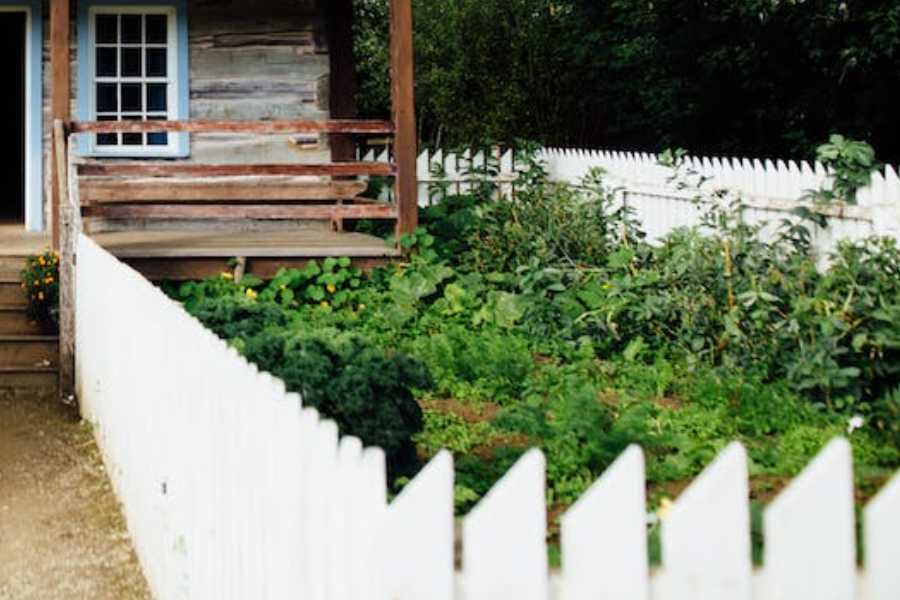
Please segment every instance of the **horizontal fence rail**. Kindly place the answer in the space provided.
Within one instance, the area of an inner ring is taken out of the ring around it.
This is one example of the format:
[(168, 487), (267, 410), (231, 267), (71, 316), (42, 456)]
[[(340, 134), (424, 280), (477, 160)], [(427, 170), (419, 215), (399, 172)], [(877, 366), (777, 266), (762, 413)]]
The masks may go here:
[(865, 569), (857, 569), (851, 449), (845, 439), (834, 440), (764, 512), (765, 566), (759, 571), (752, 568), (747, 457), (741, 444), (732, 444), (688, 487), (661, 522), (663, 566), (652, 573), (648, 567), (644, 459), (640, 448), (630, 447), (561, 519), (562, 569), (548, 569), (544, 457), (538, 449), (528, 452), (462, 521), (462, 571), (454, 571), (453, 460), (447, 452), (439, 453), (390, 505), (387, 501), (384, 453), (338, 433), (337, 426), (307, 407), (278, 380), (254, 367), (146, 280), (82, 235), (77, 247), (77, 379), (84, 417), (92, 424), (149, 584), (157, 598), (370, 600), (798, 600), (895, 600), (900, 597), (900, 476), (894, 478), (864, 510)]
[[(548, 148), (537, 155), (545, 163), (552, 180), (578, 185), (593, 168), (604, 169), (606, 183), (618, 190), (620, 200), (632, 209), (650, 240), (659, 240), (677, 228), (699, 225), (702, 211), (693, 201), (695, 194), (681, 189), (671, 181), (673, 170), (659, 164), (659, 155), (643, 153)], [(696, 157), (686, 156), (683, 167), (709, 179), (702, 188), (708, 191), (724, 189), (742, 198), (745, 204), (744, 218), (748, 223), (769, 224), (760, 234), (769, 240), (783, 219), (796, 220), (791, 211), (806, 203), (800, 199), (810, 191), (831, 187), (828, 172), (822, 164), (797, 161)], [(829, 227), (811, 226), (813, 246), (821, 257), (833, 250), (841, 239), (859, 240), (874, 234), (900, 238), (900, 178), (895, 167), (887, 166), (873, 174), (871, 184), (859, 192), (856, 205), (842, 205), (820, 208), (829, 218)], [(500, 194), (512, 195), (518, 167), (513, 150), (506, 149), (472, 152), (423, 152), (418, 159), (418, 203), (423, 207), (436, 203), (448, 194), (465, 193), (480, 181), (492, 181)], [(360, 159), (372, 162), (388, 162), (389, 150), (367, 150)]]

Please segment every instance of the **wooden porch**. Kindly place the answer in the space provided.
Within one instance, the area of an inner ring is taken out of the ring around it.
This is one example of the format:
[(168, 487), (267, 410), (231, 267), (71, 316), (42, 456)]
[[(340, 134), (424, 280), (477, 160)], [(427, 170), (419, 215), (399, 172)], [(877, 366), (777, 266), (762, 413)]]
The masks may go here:
[[(245, 262), (247, 271), (265, 277), (281, 267), (302, 266), (312, 259), (348, 256), (362, 267), (386, 262), (402, 256), (398, 246), (389, 247), (381, 238), (347, 231), (347, 221), (374, 220), (391, 222), (398, 237), (417, 228), (416, 134), (411, 0), (391, 0), (390, 37), (392, 115), (388, 121), (345, 119), (340, 100), (332, 103), (331, 120), (166, 120), (76, 121), (72, 119), (71, 0), (50, 0), (51, 115), (53, 148), (51, 230), (52, 246), (61, 252), (60, 387), (64, 397), (74, 389), (74, 271), (77, 236), (82, 232), (152, 279), (187, 279), (215, 275), (236, 258)], [(269, 135), (311, 135), (329, 138), (332, 162), (275, 164), (205, 164), (186, 160), (84, 159), (75, 148), (79, 137), (111, 134), (264, 136)], [(393, 156), (388, 165), (353, 161), (354, 139), (367, 136), (392, 137)], [(393, 179), (393, 199), (388, 203), (365, 197), (366, 178), (378, 176)], [(280, 220), (276, 226), (258, 226)]]

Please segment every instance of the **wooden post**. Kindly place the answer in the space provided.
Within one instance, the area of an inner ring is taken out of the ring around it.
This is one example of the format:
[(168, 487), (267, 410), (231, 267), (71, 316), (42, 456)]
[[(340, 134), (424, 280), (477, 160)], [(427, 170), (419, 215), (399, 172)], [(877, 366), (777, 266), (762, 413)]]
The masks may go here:
[(398, 234), (412, 233), (418, 224), (417, 177), (416, 169), (417, 151), (417, 136), (414, 100), (414, 75), (413, 20), (411, 0), (391, 0), (391, 38), (390, 43), (392, 94), (392, 118), (395, 128), (394, 155), (397, 171), (395, 182), (395, 201), (398, 205), (399, 216), (398, 223)]
[(59, 274), (60, 284), (59, 379), (59, 389), (62, 400), (68, 404), (74, 399), (75, 385), (75, 247), (77, 240), (76, 224), (78, 219), (69, 192), (69, 158), (67, 132), (63, 120), (55, 119), (53, 127), (53, 140), (56, 180), (56, 190), (60, 203), (60, 269)]
[[(51, 74), (51, 117), (54, 121), (58, 119), (67, 123), (70, 119), (71, 86), (70, 45), (71, 12), (70, 0), (50, 0), (50, 52)], [(51, 223), (53, 246), (56, 250), (60, 250), (60, 209), (61, 205), (59, 171), (53, 170)], [(55, 164), (60, 164), (56, 159)]]

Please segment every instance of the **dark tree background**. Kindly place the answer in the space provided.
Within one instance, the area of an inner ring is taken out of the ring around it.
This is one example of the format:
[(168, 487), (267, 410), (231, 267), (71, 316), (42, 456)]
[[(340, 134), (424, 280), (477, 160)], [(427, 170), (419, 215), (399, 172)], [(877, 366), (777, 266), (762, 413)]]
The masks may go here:
[[(814, 147), (836, 131), (872, 143), (882, 161), (900, 163), (900, 0), (489, 0), (413, 0), (416, 20), (417, 101), (422, 145), (461, 145), (489, 140), (508, 141), (523, 138), (548, 144), (650, 150), (678, 146), (699, 153), (763, 156), (810, 157)], [(355, 45), (360, 83), (359, 106), (365, 116), (388, 114), (387, 0), (356, 0)]]

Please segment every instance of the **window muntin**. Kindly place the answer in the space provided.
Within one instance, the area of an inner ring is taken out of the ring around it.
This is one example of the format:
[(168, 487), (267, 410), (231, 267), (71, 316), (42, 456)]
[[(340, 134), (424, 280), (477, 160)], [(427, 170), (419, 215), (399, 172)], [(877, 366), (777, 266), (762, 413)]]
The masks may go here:
[[(92, 116), (99, 121), (137, 120), (167, 120), (177, 118), (177, 80), (176, 76), (177, 40), (174, 7), (107, 7), (96, 7), (91, 14), (91, 50), (93, 54), (92, 93)], [(118, 154), (136, 154), (175, 150), (175, 135), (164, 133), (116, 133), (96, 135), (93, 144), (96, 152)]]

